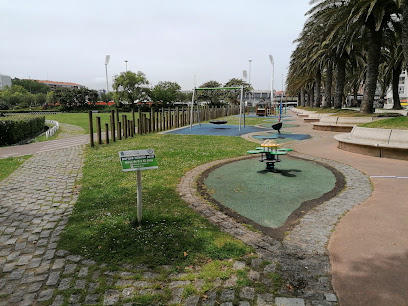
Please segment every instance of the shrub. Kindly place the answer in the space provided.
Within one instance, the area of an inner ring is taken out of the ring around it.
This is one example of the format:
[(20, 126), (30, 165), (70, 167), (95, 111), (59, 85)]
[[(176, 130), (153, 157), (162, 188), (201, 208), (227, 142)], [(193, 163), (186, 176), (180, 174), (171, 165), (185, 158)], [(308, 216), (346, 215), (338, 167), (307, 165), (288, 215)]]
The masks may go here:
[(31, 116), (17, 115), (15, 116), (8, 116), (0, 119), (0, 145), (9, 145), (17, 143), (23, 140), (28, 139), (38, 134), (44, 130), (45, 122), (45, 116)]

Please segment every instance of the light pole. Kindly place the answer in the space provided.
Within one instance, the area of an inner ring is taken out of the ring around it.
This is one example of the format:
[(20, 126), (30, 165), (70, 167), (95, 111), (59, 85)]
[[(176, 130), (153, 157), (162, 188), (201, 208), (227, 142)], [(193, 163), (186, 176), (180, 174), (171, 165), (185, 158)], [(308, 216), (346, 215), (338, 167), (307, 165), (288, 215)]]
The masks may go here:
[[(251, 64), (252, 60), (250, 58), (249, 63), (249, 68), (248, 79), (248, 83), (250, 87), (251, 85)], [(251, 100), (251, 92), (249, 92), (249, 100)]]
[(107, 70), (107, 66), (109, 63), (110, 59), (110, 55), (106, 55), (105, 60), (106, 77), (107, 93), (109, 93), (108, 78)]
[(272, 66), (272, 70), (271, 85), (271, 105), (273, 105), (275, 101), (274, 102), (273, 95), (274, 78), (274, 60), (272, 55), (270, 53), (269, 58)]
[(127, 72), (127, 66), (128, 60), (125, 60), (126, 69), (125, 72)]

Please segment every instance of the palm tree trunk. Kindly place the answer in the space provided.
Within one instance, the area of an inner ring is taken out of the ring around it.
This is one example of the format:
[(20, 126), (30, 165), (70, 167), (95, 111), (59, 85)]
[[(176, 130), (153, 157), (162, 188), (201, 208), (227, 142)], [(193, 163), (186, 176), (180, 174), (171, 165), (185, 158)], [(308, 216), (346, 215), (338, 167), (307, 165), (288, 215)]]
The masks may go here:
[(314, 103), (314, 86), (313, 86), (309, 89), (308, 94), (308, 105), (309, 107), (313, 107)]
[(402, 107), (400, 103), (399, 92), (399, 79), (401, 72), (401, 65), (400, 67), (394, 68), (393, 67), (392, 83), (393, 103), (393, 108), (394, 110), (398, 110), (402, 109)]
[(332, 69), (332, 65), (330, 62), (327, 66), (326, 70), (325, 89), (325, 99), (323, 104), (323, 108), (330, 108), (332, 105), (331, 100), (332, 82), (332, 74), (333, 76)]
[(344, 89), (345, 85), (346, 67), (346, 62), (345, 58), (342, 57), (337, 59), (336, 83), (335, 91), (334, 104), (334, 108), (341, 109), (342, 105), (344, 101)]
[(300, 106), (304, 107), (305, 105), (305, 89), (303, 88), (301, 88), (300, 95)]
[(357, 82), (355, 85), (354, 83), (353, 90), (353, 100), (351, 106), (353, 107), (357, 107), (358, 105), (358, 88), (359, 86)]
[(375, 26), (373, 17), (369, 17), (367, 24), (368, 32), (367, 55), (367, 69), (365, 85), (364, 90), (363, 100), (360, 108), (360, 112), (367, 114), (373, 113), (373, 104), (377, 85), (377, 81), (379, 72), (379, 65), (381, 53), (381, 49), (382, 31), (375, 31)]
[(401, 5), (402, 14), (402, 18), (403, 22), (401, 23), (402, 25), (402, 43), (405, 60), (407, 63), (408, 61), (408, 2), (406, 1), (401, 1), (403, 2)]
[(314, 107), (320, 107), (321, 103), (321, 73), (320, 69), (319, 69), (316, 74), (315, 87), (315, 98)]

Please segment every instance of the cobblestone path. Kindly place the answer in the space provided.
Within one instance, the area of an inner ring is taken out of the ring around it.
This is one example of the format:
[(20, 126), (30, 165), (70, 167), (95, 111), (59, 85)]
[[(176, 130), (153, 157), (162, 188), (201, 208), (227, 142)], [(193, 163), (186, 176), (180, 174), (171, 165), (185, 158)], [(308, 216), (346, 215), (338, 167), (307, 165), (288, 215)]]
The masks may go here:
[(82, 147), (77, 146), (70, 148), (41, 153), (37, 154), (25, 162), (21, 167), (0, 183), (0, 266), (2, 272), (0, 282), (1, 305), (15, 305), (19, 303), (30, 305), (36, 300), (43, 301), (50, 299), (53, 295), (52, 285), (57, 283), (61, 274), (57, 268), (61, 262), (56, 251), (57, 242), (60, 234), (66, 223), (79, 192), (75, 183), (81, 178), (82, 156)]

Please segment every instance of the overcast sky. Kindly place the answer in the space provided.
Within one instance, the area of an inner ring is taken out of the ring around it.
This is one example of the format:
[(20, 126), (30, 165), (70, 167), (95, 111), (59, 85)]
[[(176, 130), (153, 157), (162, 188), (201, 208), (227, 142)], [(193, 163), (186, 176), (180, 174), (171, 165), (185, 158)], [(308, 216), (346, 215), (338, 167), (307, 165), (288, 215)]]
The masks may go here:
[(152, 86), (161, 81), (175, 81), (186, 91), (207, 81), (215, 80), (223, 84), (232, 78), (243, 78), (243, 70), (248, 70), (252, 59), (250, 79), (254, 89), (270, 89), (272, 68), (268, 55), (273, 54), (275, 64), (274, 90), (282, 90), (282, 73), (285, 79), (291, 53), (294, 49), (293, 40), (298, 37), (306, 19), (305, 14), (310, 7), (307, 0), (118, 0), (114, 1), (94, 0), (73, 0), (67, 1), (45, 0), (0, 0), (0, 26), (1, 32), (0, 73), (14, 77), (79, 83), (93, 89), (106, 89), (105, 56), (109, 54), (111, 59), (108, 65), (108, 79), (110, 90), (114, 75), (126, 70), (126, 59), (128, 70), (144, 72)]

